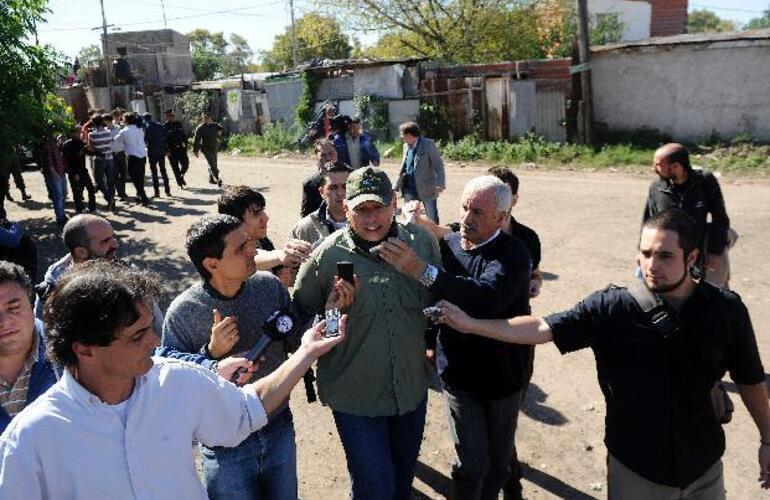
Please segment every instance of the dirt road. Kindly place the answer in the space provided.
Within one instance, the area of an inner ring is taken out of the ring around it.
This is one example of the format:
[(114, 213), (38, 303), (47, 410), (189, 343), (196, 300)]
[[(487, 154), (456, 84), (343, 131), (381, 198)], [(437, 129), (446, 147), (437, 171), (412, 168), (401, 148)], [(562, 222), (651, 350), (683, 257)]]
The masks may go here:
[[(518, 171), (521, 179), (520, 201), (515, 210), (516, 218), (537, 230), (544, 250), (541, 268), (547, 273), (541, 296), (532, 302), (535, 313), (543, 314), (569, 307), (585, 295), (612, 282), (625, 283), (632, 278), (640, 219), (650, 176), (602, 172)], [(538, 348), (532, 388), (519, 422), (518, 447), (520, 460), (526, 464), (524, 484), (526, 498), (606, 498), (604, 430), (604, 403), (596, 381), (594, 356), (586, 351), (563, 357), (550, 345)], [(183, 250), (184, 234), (190, 223), (201, 215), (215, 211), (214, 201), (220, 190), (206, 183), (204, 163), (193, 159), (187, 192), (173, 188), (174, 198), (157, 200), (153, 209), (130, 205), (109, 216), (121, 238), (121, 256), (164, 275), (170, 299), (198, 277)], [(770, 183), (730, 178), (721, 180), (732, 225), (742, 236), (732, 253), (733, 287), (748, 305), (765, 362), (770, 363), (768, 330), (770, 326), (770, 261), (763, 256), (770, 243)], [(328, 407), (307, 404), (301, 383), (292, 399), (297, 435), (300, 493), (303, 499), (345, 499), (349, 486), (344, 457)], [(225, 183), (241, 183), (261, 188), (267, 199), (271, 238), (280, 245), (300, 212), (300, 182), (312, 172), (310, 162), (296, 159), (249, 159), (221, 157), (220, 166)], [(444, 401), (439, 394), (430, 393), (428, 419), (415, 482), (415, 498), (443, 498), (449, 491), (449, 465), (452, 453)], [(737, 410), (732, 423), (726, 426), (728, 451), (724, 459), (728, 499), (770, 498), (756, 486), (758, 434), (730, 384)], [(41, 254), (40, 272), (64, 252), (39, 173), (26, 172), (34, 199), (24, 205), (6, 202), (10, 220), (23, 220), (37, 238)], [(483, 171), (481, 166), (448, 166), (448, 190), (440, 197), (439, 208), (443, 222), (456, 220), (460, 212), (459, 196), (464, 182)], [(386, 169), (395, 176), (395, 165), (389, 164)]]

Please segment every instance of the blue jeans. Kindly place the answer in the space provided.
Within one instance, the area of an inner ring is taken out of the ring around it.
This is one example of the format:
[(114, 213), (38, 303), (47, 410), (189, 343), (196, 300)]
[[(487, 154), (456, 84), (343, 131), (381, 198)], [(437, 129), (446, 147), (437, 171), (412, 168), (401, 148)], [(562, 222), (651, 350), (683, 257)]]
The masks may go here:
[(352, 485), (352, 498), (363, 500), (393, 500), (410, 499), (412, 495), (412, 483), (424, 429), (427, 398), (414, 410), (401, 416), (375, 417), (365, 417), (334, 411), (334, 417), (338, 432), (345, 452)]
[(52, 195), (55, 215), (57, 222), (62, 222), (66, 219), (65, 208), (65, 203), (67, 196), (67, 180), (66, 175), (57, 173), (56, 171), (50, 169), (45, 176), (45, 180)]
[(296, 465), (296, 447), (292, 416), (290, 410), (286, 409), (280, 414), (274, 417), (267, 426), (253, 433), (240, 444), (233, 448), (216, 447), (210, 448), (201, 445), (203, 471), (203, 481), (210, 499), (294, 500), (298, 499), (298, 487)]
[(104, 196), (106, 201), (109, 203), (114, 199), (117, 179), (117, 168), (112, 159), (108, 159), (96, 157), (94, 160), (94, 178), (98, 188)]

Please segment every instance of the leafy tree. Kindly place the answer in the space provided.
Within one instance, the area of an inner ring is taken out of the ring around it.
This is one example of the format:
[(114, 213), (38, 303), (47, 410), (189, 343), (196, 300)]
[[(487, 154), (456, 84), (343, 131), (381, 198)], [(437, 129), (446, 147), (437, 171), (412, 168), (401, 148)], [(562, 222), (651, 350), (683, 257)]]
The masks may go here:
[(211, 80), (217, 75), (231, 76), (239, 73), (248, 72), (253, 52), (245, 38), (235, 33), (231, 34), (228, 41), (225, 37), (223, 32), (212, 32), (206, 29), (198, 28), (186, 34), (190, 41), (193, 72), (196, 80)]
[(351, 26), (362, 25), (381, 30), (385, 33), (374, 47), (364, 49), (363, 54), (376, 58), (387, 58), (420, 56), (442, 61), (463, 63), (529, 59), (565, 55), (569, 51), (573, 11), (569, 0), (539, 0), (535, 2), (519, 0), (479, 0), (471, 3), (466, 0), (429, 0), (425, 3), (415, 4), (407, 0), (347, 0), (350, 11), (339, 14)]
[(63, 102), (53, 94), (56, 81), (57, 56), (52, 47), (33, 45), (35, 26), (44, 22), (44, 17), (48, 12), (46, 0), (5, 0), (0, 2), (0, 94), (0, 166), (13, 156), (14, 147), (20, 145), (31, 145), (55, 133), (64, 132), (74, 122), (70, 111)]
[(101, 66), (103, 59), (101, 49), (98, 44), (91, 44), (80, 49), (76, 57), (80, 65), (77, 76), (82, 80), (85, 78), (86, 73), (89, 68), (97, 68)]
[[(295, 26), (296, 30), (297, 58), (298, 62), (319, 58), (324, 59), (345, 59), (351, 56), (352, 49), (349, 39), (342, 31), (341, 25), (334, 18), (315, 13), (308, 13), (296, 20)], [(287, 27), (285, 32), (275, 37), (272, 49), (262, 53), (263, 65), (270, 71), (279, 71), (293, 66), (291, 28)]]
[(766, 9), (763, 14), (763, 15), (759, 17), (751, 19), (744, 27), (746, 29), (761, 29), (770, 28), (770, 8)]
[(190, 41), (193, 72), (196, 80), (209, 80), (213, 79), (215, 74), (220, 72), (221, 68), (221, 61), (226, 52), (227, 43), (222, 32), (213, 33), (206, 29), (198, 28), (186, 34)]
[(724, 32), (736, 31), (736, 26), (735, 22), (721, 18), (713, 12), (706, 9), (698, 9), (689, 12), (687, 28), (689, 33)]
[(622, 39), (622, 35), (625, 24), (621, 22), (617, 13), (606, 13), (602, 14), (598, 14), (591, 19), (590, 34), (590, 45), (602, 45), (620, 42)]

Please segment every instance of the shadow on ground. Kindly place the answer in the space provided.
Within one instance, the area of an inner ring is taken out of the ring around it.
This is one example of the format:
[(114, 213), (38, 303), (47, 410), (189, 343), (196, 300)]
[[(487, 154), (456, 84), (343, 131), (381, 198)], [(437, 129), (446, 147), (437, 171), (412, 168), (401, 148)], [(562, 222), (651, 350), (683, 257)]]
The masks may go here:
[[(520, 462), (522, 474), (522, 479), (531, 483), (559, 498), (575, 500), (597, 500), (597, 497), (585, 493), (549, 474), (540, 470), (532, 468), (524, 462)], [(418, 460), (415, 476), (427, 485), (443, 498), (451, 498), (451, 479), (435, 469), (423, 463)], [(412, 498), (420, 500), (430, 498), (420, 491), (413, 489)]]

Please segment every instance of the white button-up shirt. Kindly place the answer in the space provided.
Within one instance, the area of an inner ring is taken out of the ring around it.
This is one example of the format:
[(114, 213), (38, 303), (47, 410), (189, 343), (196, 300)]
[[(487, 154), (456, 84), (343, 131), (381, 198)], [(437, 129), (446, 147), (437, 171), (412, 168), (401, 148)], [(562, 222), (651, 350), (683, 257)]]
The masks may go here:
[(126, 155), (142, 158), (146, 157), (146, 151), (144, 137), (144, 130), (134, 125), (129, 125), (124, 128), (114, 137), (113, 141), (122, 143), (124, 146)]
[(82, 387), (67, 370), (58, 382), (14, 419), (0, 438), (0, 499), (27, 499), (206, 499), (207, 495), (197, 474), (191, 444), (196, 439), (209, 446), (235, 446), (253, 432), (267, 423), (267, 417), (260, 401), (250, 386), (240, 389), (200, 366), (172, 359), (154, 358), (155, 365), (145, 376), (138, 377), (128, 404), (125, 428), (115, 409)]

